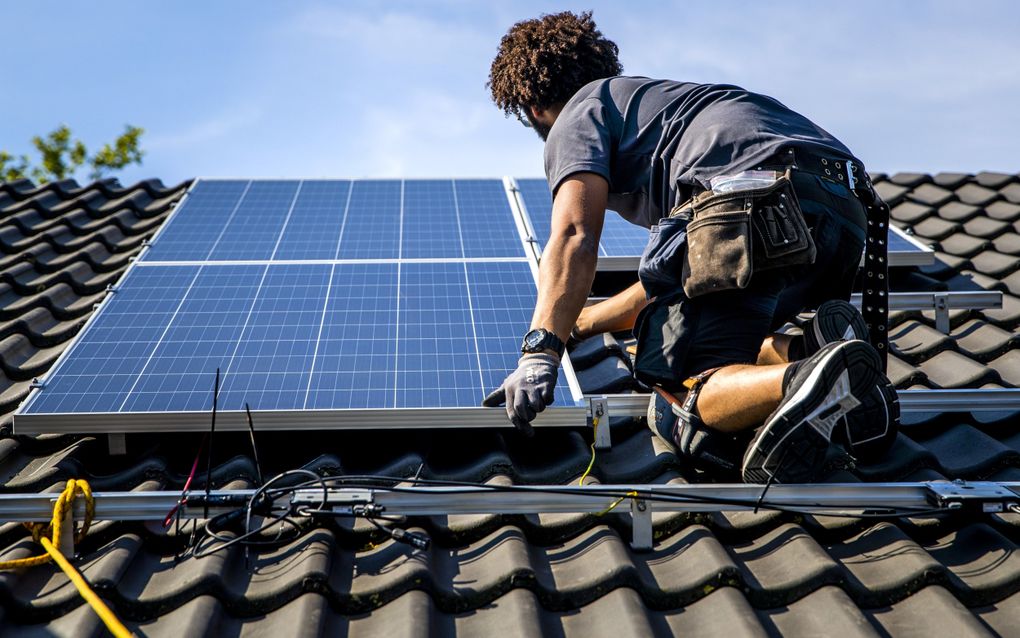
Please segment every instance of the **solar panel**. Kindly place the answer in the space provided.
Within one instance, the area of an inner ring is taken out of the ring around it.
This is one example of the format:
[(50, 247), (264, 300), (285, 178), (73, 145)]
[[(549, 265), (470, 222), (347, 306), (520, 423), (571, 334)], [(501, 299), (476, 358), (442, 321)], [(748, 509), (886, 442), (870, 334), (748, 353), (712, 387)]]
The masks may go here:
[[(606, 214), (600, 245), (598, 265), (599, 270), (636, 270), (648, 239), (648, 231), (632, 224), (614, 214)], [(546, 179), (517, 179), (518, 186), (532, 229), (540, 246), (544, 246), (550, 235), (552, 203)], [(894, 266), (928, 265), (934, 262), (934, 252), (907, 236), (898, 228), (891, 226), (889, 237), (889, 265)]]
[[(16, 417), (20, 431), (133, 431), (139, 429), (197, 429), (207, 427), (215, 370), (221, 370), (219, 402), (228, 429), (245, 423), (231, 420), (248, 403), (268, 427), (365, 427), (368, 415), (392, 425), (506, 425), (503, 411), (481, 408), (479, 403), (516, 365), (520, 338), (528, 329), (536, 291), (532, 265), (527, 261), (503, 184), (497, 180), (198, 181), (186, 201), (154, 239), (147, 255), (135, 264)], [(542, 418), (549, 425), (584, 425), (585, 411), (568, 363), (561, 374), (554, 408)]]
[(251, 180), (199, 181), (142, 259), (147, 262), (168, 262), (432, 258), (518, 258), (525, 257), (514, 217), (501, 180)]
[[(599, 249), (598, 268), (602, 270), (636, 270), (637, 264), (634, 260), (635, 256), (639, 259), (647, 243), (649, 235), (648, 230), (628, 222), (615, 213), (611, 212), (605, 216)], [(545, 179), (519, 179), (517, 183), (536, 238), (540, 246), (544, 247), (550, 235), (551, 227), (552, 199)]]

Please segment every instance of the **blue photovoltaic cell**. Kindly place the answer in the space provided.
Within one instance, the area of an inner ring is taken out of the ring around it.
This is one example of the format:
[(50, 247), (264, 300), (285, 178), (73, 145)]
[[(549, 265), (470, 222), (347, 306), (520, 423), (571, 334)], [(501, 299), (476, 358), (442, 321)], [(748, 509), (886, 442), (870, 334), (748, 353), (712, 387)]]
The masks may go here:
[[(520, 337), (528, 328), (536, 290), (527, 262), (394, 263), (167, 266), (137, 267), (81, 340), (27, 412), (168, 412), (209, 410), (216, 368), (221, 369), (220, 409), (241, 410), (246, 402), (255, 410), (447, 407), (475, 407), (517, 364)], [(557, 405), (572, 405), (569, 388), (561, 375), (556, 397)]]
[(109, 299), (102, 310), (56, 370), (45, 388), (33, 405), (35, 411), (46, 413), (77, 412), (112, 412), (117, 411), (161, 336), (198, 271), (197, 267), (170, 266), (158, 268), (135, 268), (123, 283), (122, 288)]
[(494, 258), (503, 257), (525, 257), (524, 251), (502, 181), (498, 180), (455, 180), (454, 185), (456, 193), (465, 257), (471, 258), (486, 257)]
[(350, 201), (347, 211), (338, 259), (394, 259), (399, 257), (401, 220), (402, 184), (396, 180), (368, 180), (353, 182)]
[[(465, 264), (468, 275), (474, 329), (476, 334), (482, 369), (483, 396), (500, 385), (508, 373), (517, 368), (522, 337), (529, 329), (537, 293), (528, 263), (492, 262)], [(566, 379), (561, 370), (556, 388), (554, 404), (561, 406), (574, 404)]]
[(289, 265), (269, 267), (237, 348), (224, 371), (225, 375), (220, 394), (220, 406), (224, 409), (242, 409), (247, 401), (252, 409), (266, 410), (303, 408), (330, 281), (331, 267), (327, 265)]
[(222, 234), (230, 218), (248, 187), (248, 181), (232, 180), (228, 181), (199, 181), (190, 191), (180, 209), (175, 212), (167, 226), (160, 233), (144, 257), (143, 261), (197, 261), (205, 259)]
[(334, 409), (392, 407), (394, 399), (397, 305), (397, 264), (337, 264), (334, 268), (328, 302), (323, 316), (311, 381), (307, 390), (306, 408)]
[[(640, 257), (648, 241), (648, 230), (628, 222), (615, 213), (607, 211), (600, 241), (599, 255), (605, 257)], [(519, 179), (518, 185), (539, 244), (544, 247), (549, 238), (551, 229), (552, 200), (546, 180), (541, 179)]]
[[(190, 412), (210, 410), (216, 369), (221, 370), (220, 410), (242, 410), (246, 402), (255, 410), (477, 407), (517, 364), (520, 339), (529, 326), (536, 290), (528, 262), (462, 262), (463, 257), (520, 258), (524, 253), (502, 183), (497, 180), (256, 181), (200, 181), (142, 262), (134, 268), (25, 411), (29, 413)], [(571, 405), (569, 387), (561, 377), (556, 403)], [(295, 263), (295, 261), (354, 260), (347, 263)]]
[(482, 386), (477, 352), (474, 345), (464, 265), (459, 263), (414, 263), (401, 265), (400, 277), (397, 344), (396, 407), (478, 406), (482, 397)]
[(298, 180), (283, 181), (253, 181), (240, 205), (223, 232), (223, 236), (210, 253), (206, 260), (267, 260), (273, 257), (275, 247), (286, 222), (299, 187)]
[(520, 194), (528, 213), (535, 236), (541, 247), (545, 246), (551, 233), (552, 200), (547, 181), (543, 179), (517, 179)]
[(166, 262), (431, 258), (438, 259), (524, 257), (524, 252), (501, 180), (257, 180), (249, 181), (199, 181), (142, 260)]
[(215, 370), (227, 371), (266, 268), (262, 266), (204, 266), (201, 270), (185, 299), (123, 406), (122, 411), (181, 411), (210, 409)]
[(462, 258), (463, 254), (460, 227), (452, 182), (448, 180), (409, 180), (404, 182), (403, 215), (402, 258)]
[(352, 182), (345, 180), (316, 180), (302, 182), (301, 189), (279, 243), (275, 256), (275, 260), (326, 260), (336, 257)]
[(600, 241), (600, 254), (609, 257), (638, 257), (642, 255), (649, 239), (649, 230), (633, 224), (625, 220), (616, 214), (606, 214)]

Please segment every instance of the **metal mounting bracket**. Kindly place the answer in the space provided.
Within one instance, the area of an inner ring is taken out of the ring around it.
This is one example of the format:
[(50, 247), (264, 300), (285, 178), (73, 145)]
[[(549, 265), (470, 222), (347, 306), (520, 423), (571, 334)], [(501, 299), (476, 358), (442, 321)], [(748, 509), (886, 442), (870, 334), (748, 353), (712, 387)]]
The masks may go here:
[[(590, 411), (594, 432), (594, 445), (597, 450), (605, 450), (612, 448), (611, 434), (609, 423), (610, 419), (609, 404), (607, 397), (590, 397)], [(595, 419), (598, 419), (598, 424), (595, 423)]]
[(652, 522), (652, 508), (650, 502), (639, 498), (631, 498), (631, 505), (632, 529), (632, 537), (631, 544), (634, 549), (640, 551), (649, 551), (653, 549), (654, 541)]
[(982, 481), (968, 482), (959, 479), (951, 482), (927, 482), (926, 486), (933, 504), (950, 510), (972, 509), (987, 513), (1003, 512), (1020, 506), (1020, 494), (1000, 484)]
[(936, 329), (945, 334), (949, 334), (951, 329), (949, 312), (950, 306), (948, 293), (943, 292), (938, 292), (933, 294), (934, 300), (934, 305), (936, 324)]

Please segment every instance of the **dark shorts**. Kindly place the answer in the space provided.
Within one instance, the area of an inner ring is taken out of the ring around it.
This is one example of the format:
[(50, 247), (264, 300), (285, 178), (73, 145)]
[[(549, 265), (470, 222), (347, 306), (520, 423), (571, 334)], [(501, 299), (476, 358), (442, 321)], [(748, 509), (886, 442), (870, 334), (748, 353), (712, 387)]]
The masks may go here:
[(793, 181), (805, 218), (816, 243), (817, 255), (815, 263), (755, 273), (748, 288), (709, 293), (690, 300), (680, 290), (675, 294), (659, 298), (647, 307), (638, 320), (639, 339), (637, 367), (639, 379), (676, 390), (686, 378), (706, 370), (730, 364), (755, 363), (765, 337), (800, 313), (830, 299), (849, 299), (864, 247), (866, 218), (865, 208), (846, 186), (812, 175), (795, 172)]

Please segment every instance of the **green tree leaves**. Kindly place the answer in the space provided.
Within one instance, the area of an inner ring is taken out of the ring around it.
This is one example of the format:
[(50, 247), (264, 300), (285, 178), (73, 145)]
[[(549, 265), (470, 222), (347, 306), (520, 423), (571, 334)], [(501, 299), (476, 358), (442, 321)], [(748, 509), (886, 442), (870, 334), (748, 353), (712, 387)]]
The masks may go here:
[(32, 137), (32, 143), (40, 155), (40, 164), (32, 166), (27, 154), (16, 157), (5, 151), (0, 151), (0, 181), (11, 181), (29, 176), (39, 184), (70, 177), (85, 164), (91, 168), (88, 175), (89, 179), (96, 180), (111, 172), (132, 164), (141, 164), (144, 153), (140, 147), (140, 139), (145, 129), (129, 125), (125, 126), (125, 131), (111, 144), (105, 144), (95, 153), (90, 156), (84, 143), (79, 139), (72, 138), (71, 130), (65, 123), (45, 135)]

